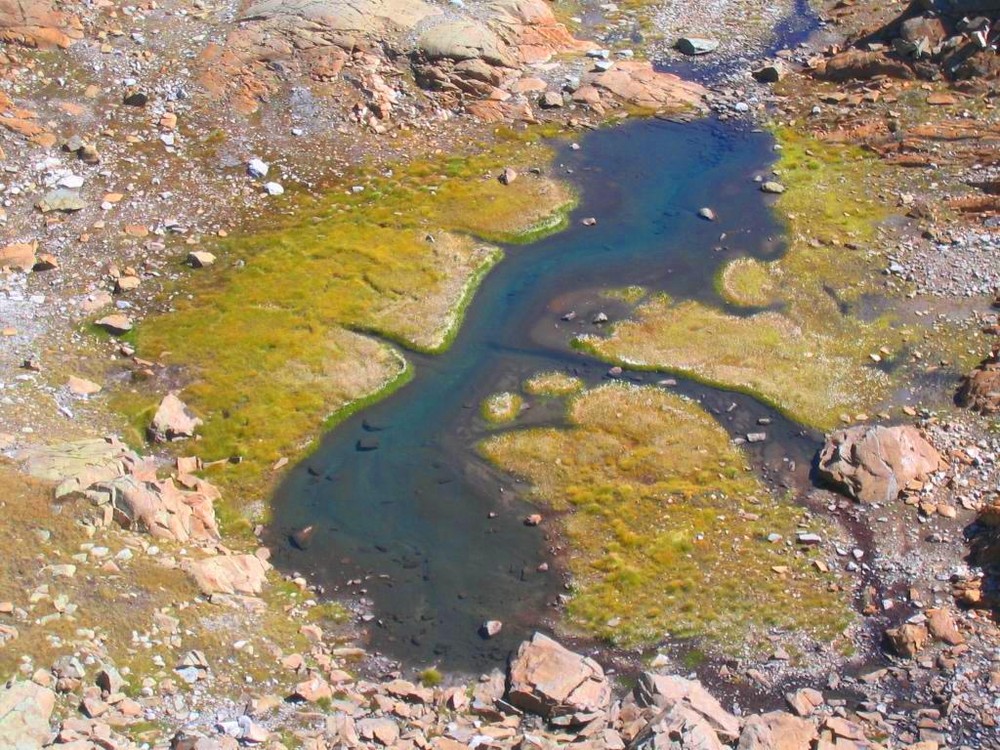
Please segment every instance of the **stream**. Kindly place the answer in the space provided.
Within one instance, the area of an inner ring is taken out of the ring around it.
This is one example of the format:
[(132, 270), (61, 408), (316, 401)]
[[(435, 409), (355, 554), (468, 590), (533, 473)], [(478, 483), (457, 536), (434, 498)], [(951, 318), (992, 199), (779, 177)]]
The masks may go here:
[[(528, 376), (543, 370), (569, 371), (593, 386), (608, 377), (608, 366), (570, 348), (575, 334), (601, 330), (590, 321), (604, 311), (613, 322), (629, 312), (629, 306), (609, 299), (601, 292), (632, 285), (721, 306), (713, 281), (720, 266), (739, 255), (772, 260), (784, 250), (779, 228), (753, 176), (766, 173), (773, 158), (771, 137), (709, 119), (685, 124), (643, 119), (583, 136), (578, 151), (562, 146), (553, 168), (576, 184), (581, 199), (567, 230), (530, 245), (505, 248), (506, 258), (486, 277), (450, 350), (436, 357), (406, 352), (415, 369), (414, 380), (391, 396), (361, 411), (328, 433), (314, 452), (287, 475), (275, 494), (268, 542), (279, 570), (303, 574), (333, 597), (362, 598), (374, 615), (368, 627), (369, 648), (413, 666), (436, 665), (448, 671), (479, 672), (498, 665), (533, 629), (550, 627), (559, 614), (553, 606), (566, 583), (543, 527), (525, 527), (523, 518), (537, 509), (519, 500), (511, 480), (486, 464), (476, 453), (476, 443), (498, 429), (483, 422), (478, 405), (489, 393), (516, 389)], [(700, 401), (734, 437), (755, 431), (758, 418), (771, 418), (767, 441), (746, 446), (752, 462), (774, 485), (803, 487), (819, 439), (753, 399), (662, 374), (624, 372), (624, 379), (658, 384)], [(555, 405), (529, 398), (531, 406), (509, 429), (564, 422)], [(304, 551), (289, 543), (289, 533), (311, 524), (315, 532)], [(487, 618), (503, 621), (501, 634), (486, 641), (477, 632)], [(701, 206), (712, 206), (719, 218), (712, 223), (696, 216)], [(582, 217), (597, 217), (597, 226), (584, 227)], [(561, 319), (569, 310), (578, 314), (571, 323)], [(550, 563), (548, 572), (536, 572), (542, 562)]]

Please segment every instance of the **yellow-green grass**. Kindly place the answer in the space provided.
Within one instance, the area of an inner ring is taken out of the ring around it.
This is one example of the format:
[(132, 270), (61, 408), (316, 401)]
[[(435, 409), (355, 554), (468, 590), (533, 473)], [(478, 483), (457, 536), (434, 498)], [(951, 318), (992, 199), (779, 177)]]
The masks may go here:
[[(132, 336), (140, 356), (169, 365), (183, 390), (181, 396), (205, 421), (199, 442), (183, 446), (208, 461), (238, 455), (244, 463), (221, 480), (254, 491), (277, 458), (298, 456), (324, 424), (330, 425), (361, 405), (401, 385), (410, 375), (406, 359), (389, 342), (432, 353), (447, 347), (479, 282), (502, 255), (490, 242), (528, 240), (561, 227), (576, 198), (567, 185), (529, 172), (529, 166), (548, 164), (552, 150), (521, 135), (499, 139), (499, 144), (474, 156), (403, 164), (377, 175), (357, 174), (329, 190), (323, 198), (294, 197), (287, 213), (255, 231), (218, 241), (211, 249), (220, 257), (215, 267), (190, 272), (183, 281), (185, 294), (173, 297), (173, 311), (146, 319)], [(114, 401), (141, 433), (165, 387), (159, 380), (120, 392)], [(508, 164), (524, 174), (516, 183), (505, 187), (495, 177)]]
[(522, 385), (524, 392), (530, 395), (552, 397), (568, 395), (582, 390), (584, 385), (582, 379), (557, 371), (545, 371), (536, 374), (525, 381)]
[(510, 422), (517, 418), (524, 404), (523, 398), (518, 394), (510, 392), (500, 392), (489, 396), (481, 403), (481, 415), (488, 422), (495, 424)]
[(723, 295), (735, 302), (776, 304), (781, 309), (740, 317), (702, 303), (655, 297), (640, 306), (633, 319), (616, 325), (606, 339), (594, 334), (579, 338), (578, 344), (604, 358), (625, 365), (680, 373), (719, 386), (748, 392), (803, 423), (830, 429), (843, 416), (871, 410), (890, 394), (890, 381), (869, 356), (884, 348), (896, 353), (904, 343), (901, 333), (892, 328), (889, 314), (865, 320), (850, 311), (850, 304), (880, 289), (874, 263), (864, 249), (876, 240), (877, 226), (888, 216), (888, 207), (874, 198), (884, 174), (878, 163), (857, 149), (820, 142), (784, 128), (776, 134), (783, 148), (776, 169), (787, 191), (778, 198), (775, 209), (787, 227), (789, 248), (782, 258), (769, 264), (746, 260), (721, 272)]
[(754, 640), (770, 627), (795, 628), (826, 642), (837, 637), (852, 618), (844, 595), (829, 592), (829, 579), (810, 564), (810, 552), (765, 540), (773, 532), (792, 539), (803, 512), (795, 506), (772, 496), (747, 465), (747, 460), (716, 421), (693, 402), (660, 389), (612, 383), (588, 390), (570, 400), (569, 427), (514, 430), (488, 438), (479, 446), (484, 455), (502, 469), (526, 479), (532, 486), (528, 499), (557, 511), (571, 551), (566, 555), (575, 593), (568, 606), (569, 625), (624, 646), (653, 644), (667, 637), (705, 637), (723, 651)]
[(601, 295), (608, 299), (619, 301), (629, 304), (634, 304), (640, 301), (647, 294), (647, 290), (641, 286), (633, 285), (627, 287), (605, 290)]
[[(259, 610), (224, 608), (201, 600), (193, 580), (175, 562), (182, 558), (181, 546), (158, 540), (161, 553), (154, 557), (144, 553), (140, 538), (112, 527), (89, 535), (79, 519), (90, 511), (85, 499), (64, 503), (58, 512), (51, 506), (52, 485), (19, 475), (14, 466), (0, 462), (0, 531), (11, 546), (0, 559), (0, 599), (28, 611), (27, 619), (0, 614), (0, 624), (17, 627), (18, 637), (0, 649), (0, 674), (4, 680), (19, 672), (22, 654), (31, 656), (35, 667), (49, 668), (59, 656), (84, 652), (112, 662), (130, 681), (125, 692), (137, 696), (143, 677), (175, 677), (172, 668), (189, 649), (202, 650), (212, 665), (215, 689), (237, 693), (245, 688), (247, 674), (262, 682), (275, 676), (272, 651), (305, 650), (309, 643), (298, 631), (301, 623), (285, 611), (297, 598), (291, 586), (271, 586), (263, 593), (268, 608)], [(103, 568), (102, 560), (73, 561), (84, 543), (109, 548), (110, 557), (127, 548), (134, 552), (130, 561), (117, 560), (120, 572)], [(182, 641), (173, 644), (165, 633), (152, 633), (155, 613), (164, 612), (182, 621)], [(77, 567), (74, 577), (54, 576), (48, 566), (73, 562)], [(74, 610), (54, 619), (54, 598), (64, 596)], [(320, 606), (311, 620), (334, 621), (332, 606)], [(257, 653), (233, 650), (234, 641), (247, 640)], [(135, 635), (149, 634), (156, 643), (150, 648), (137, 641)], [(31, 594), (48, 585), (48, 595), (31, 604)], [(161, 656), (168, 667), (160, 668), (153, 660)], [(188, 548), (187, 555), (201, 554)], [(46, 532), (44, 542), (36, 534)]]
[(774, 263), (767, 263), (751, 258), (736, 258), (722, 267), (717, 277), (717, 288), (719, 293), (727, 302), (744, 307), (767, 307), (775, 302), (777, 289), (780, 284), (781, 267)]

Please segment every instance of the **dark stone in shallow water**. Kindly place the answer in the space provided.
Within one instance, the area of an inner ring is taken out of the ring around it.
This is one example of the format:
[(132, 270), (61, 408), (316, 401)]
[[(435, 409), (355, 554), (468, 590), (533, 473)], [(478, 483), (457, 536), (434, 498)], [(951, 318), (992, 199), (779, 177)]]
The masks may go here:
[(379, 449), (379, 440), (376, 438), (367, 438), (360, 438), (357, 442), (356, 446), (358, 451), (363, 452), (373, 451)]

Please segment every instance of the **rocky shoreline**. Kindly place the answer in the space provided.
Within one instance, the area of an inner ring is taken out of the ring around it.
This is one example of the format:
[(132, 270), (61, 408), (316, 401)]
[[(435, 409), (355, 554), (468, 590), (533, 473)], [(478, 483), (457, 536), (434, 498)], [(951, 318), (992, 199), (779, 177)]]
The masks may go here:
[[(251, 745), (273, 748), (775, 748), (1000, 748), (997, 608), (1000, 597), (996, 348), (1000, 250), (996, 224), (995, 7), (961, 0), (891, 9), (867, 0), (821, 8), (822, 40), (747, 65), (710, 89), (656, 71), (682, 33), (724, 44), (704, 57), (760, 55), (786, 3), (759, 13), (738, 34), (752, 4), (590, 6), (572, 14), (540, 1), (456, 2), (172, 2), (125, 6), (0, 2), (0, 161), (4, 167), (0, 277), (0, 440), (4, 519), (12, 547), (0, 564), (0, 654), (11, 678), (0, 692), (0, 747), (207, 750)], [(213, 244), (249, 224), (275, 222), (311, 195), (348, 185), (362, 161), (378, 169), (423, 157), (477, 150), (503, 128), (551, 128), (570, 133), (631, 115), (686, 116), (704, 111), (804, 131), (823, 143), (863, 149), (892, 171), (889, 197), (902, 217), (873, 249), (887, 294), (897, 294), (904, 326), (933, 321), (905, 351), (918, 364), (937, 337), (961, 338), (959, 362), (976, 364), (951, 407), (953, 361), (928, 362), (889, 413), (830, 435), (818, 472), (848, 497), (815, 487), (804, 503), (871, 539), (816, 537), (808, 527), (786, 545), (821, 546), (817, 563), (844, 572), (862, 619), (842, 660), (797, 651), (796, 636), (776, 629), (770, 655), (711, 659), (697, 668), (714, 695), (665, 652), (643, 668), (634, 689), (626, 690), (591, 657), (573, 653), (540, 633), (520, 647), (508, 666), (469, 684), (430, 669), (410, 675), (356, 646), (362, 625), (300, 577), (275, 575), (248, 515), (234, 520), (191, 441), (177, 454), (160, 449), (197, 435), (201, 420), (169, 392), (186, 385), (182, 372), (117, 337), (184, 299), (187, 276), (216, 264)], [(128, 428), (103, 395), (123, 383), (151, 381), (165, 398), (156, 414), (143, 415), (158, 456), (142, 456), (108, 435)]]

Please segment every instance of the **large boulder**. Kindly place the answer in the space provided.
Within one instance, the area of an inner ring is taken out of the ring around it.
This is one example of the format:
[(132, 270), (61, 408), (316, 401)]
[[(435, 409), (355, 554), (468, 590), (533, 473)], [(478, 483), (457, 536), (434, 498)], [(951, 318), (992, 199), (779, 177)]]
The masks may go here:
[(52, 732), (49, 724), (49, 720), (55, 705), (55, 695), (52, 690), (24, 681), (13, 681), (0, 688), (0, 748), (7, 750), (40, 750), (51, 738)]
[(1000, 414), (1000, 348), (998, 348), (963, 380), (957, 395), (958, 404), (986, 415)]
[(214, 501), (220, 497), (215, 487), (203, 480), (190, 478), (195, 491), (186, 491), (179, 488), (170, 480), (142, 480), (133, 476), (122, 476), (106, 482), (99, 482), (86, 492), (98, 506), (109, 505), (115, 520), (124, 528), (145, 531), (157, 538), (182, 542), (214, 542), (220, 538), (214, 510)]
[(401, 31), (411, 30), (420, 22), (430, 16), (439, 14), (440, 10), (422, 0), (262, 0), (250, 4), (243, 16), (245, 22), (268, 22), (268, 29), (280, 33), (289, 33), (305, 41), (311, 39), (314, 44), (329, 41), (332, 35), (354, 33), (378, 35), (394, 30)]
[(266, 579), (266, 573), (270, 565), (256, 555), (241, 554), (239, 555), (222, 555), (185, 563), (184, 567), (201, 591), (207, 596), (218, 594), (254, 596), (262, 592)]
[(506, 43), (485, 24), (472, 20), (462, 20), (438, 24), (426, 30), (419, 38), (417, 44), (417, 52), (427, 60), (434, 61), (444, 59), (459, 61), (478, 59), (495, 66), (514, 67), (518, 62)]
[(679, 112), (704, 108), (703, 98), (707, 92), (700, 84), (684, 80), (675, 75), (654, 70), (649, 61), (618, 61), (610, 70), (589, 72), (583, 77), (581, 85), (574, 93), (574, 100), (586, 104), (599, 103), (603, 93), (614, 98), (631, 105), (649, 110)]
[(937, 469), (941, 459), (938, 453), (913, 426), (857, 426), (831, 433), (820, 452), (817, 469), (820, 477), (848, 495), (860, 501), (885, 503), (893, 500), (912, 482), (924, 480)]
[(520, 709), (541, 715), (560, 724), (568, 725), (585, 723), (602, 714), (609, 706), (611, 699), (611, 687), (600, 665), (592, 659), (570, 651), (552, 639), (540, 633), (535, 633), (531, 639), (522, 643), (510, 663), (508, 683), (508, 699), (511, 704)]
[(201, 419), (195, 416), (186, 405), (173, 393), (168, 393), (162, 400), (148, 428), (150, 437), (157, 442), (164, 442), (178, 440), (193, 437), (197, 428), (203, 423)]
[(637, 701), (642, 705), (668, 709), (679, 704), (694, 711), (712, 727), (713, 731), (725, 742), (735, 741), (740, 735), (740, 721), (736, 716), (725, 710), (717, 700), (696, 680), (690, 680), (674, 675), (660, 675), (645, 671), (640, 677), (635, 690)]
[(764, 714), (751, 716), (746, 721), (737, 748), (741, 750), (810, 750), (818, 736), (817, 726), (814, 720), (800, 718), (783, 711), (774, 711)]

